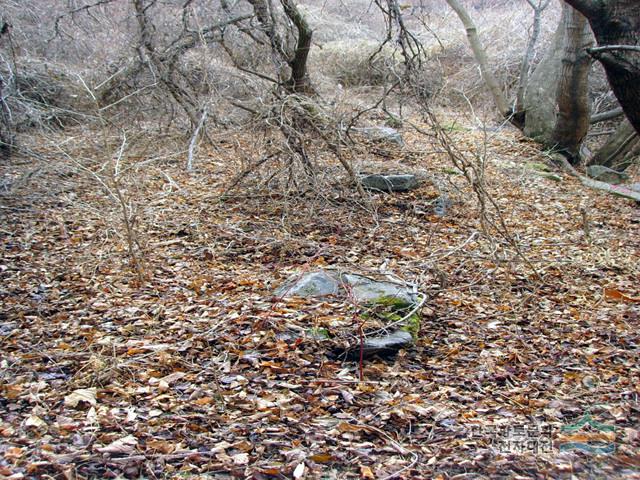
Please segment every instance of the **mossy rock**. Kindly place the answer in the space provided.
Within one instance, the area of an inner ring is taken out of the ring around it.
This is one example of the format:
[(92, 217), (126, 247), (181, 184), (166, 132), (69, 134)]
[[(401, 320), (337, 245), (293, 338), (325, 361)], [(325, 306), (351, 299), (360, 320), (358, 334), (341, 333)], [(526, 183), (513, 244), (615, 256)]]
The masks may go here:
[(551, 170), (549, 166), (543, 163), (539, 162), (527, 162), (525, 165), (527, 169), (532, 170), (539, 172), (550, 172)]
[(307, 335), (312, 338), (316, 340), (327, 340), (331, 338), (330, 331), (326, 328), (319, 327), (317, 328), (312, 328), (307, 331)]
[[(400, 298), (387, 296), (375, 299), (367, 304), (372, 312), (366, 315), (380, 319), (387, 325), (394, 324), (401, 321), (409, 312), (415, 308), (415, 304)], [(417, 310), (407, 318), (396, 329), (410, 333), (415, 342), (418, 336), (421, 324), (421, 318), (420, 314)]]

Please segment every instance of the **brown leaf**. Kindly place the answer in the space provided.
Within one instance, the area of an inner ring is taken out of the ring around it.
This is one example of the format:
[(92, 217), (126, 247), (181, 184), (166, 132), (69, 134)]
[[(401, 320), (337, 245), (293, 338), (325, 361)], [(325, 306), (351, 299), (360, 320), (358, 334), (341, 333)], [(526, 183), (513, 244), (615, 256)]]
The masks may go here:
[(360, 475), (362, 479), (367, 479), (372, 480), (370, 479), (375, 479), (375, 476), (370, 467), (366, 466), (361, 466), (360, 469)]
[(94, 406), (97, 404), (96, 395), (97, 397), (97, 389), (95, 387), (87, 389), (80, 389), (76, 390), (69, 395), (65, 396), (64, 402), (65, 406), (72, 408), (76, 408), (78, 404), (84, 402)]
[(604, 288), (604, 294), (605, 298), (610, 300), (629, 303), (640, 303), (640, 298), (636, 297), (632, 297), (616, 289), (608, 288)]
[(96, 448), (97, 451), (102, 453), (117, 454), (130, 454), (134, 452), (138, 444), (137, 440), (133, 435), (129, 435), (114, 441), (108, 445), (104, 447), (100, 447)]
[(315, 454), (309, 457), (309, 459), (317, 463), (324, 464), (331, 463), (333, 460), (333, 456), (329, 454)]

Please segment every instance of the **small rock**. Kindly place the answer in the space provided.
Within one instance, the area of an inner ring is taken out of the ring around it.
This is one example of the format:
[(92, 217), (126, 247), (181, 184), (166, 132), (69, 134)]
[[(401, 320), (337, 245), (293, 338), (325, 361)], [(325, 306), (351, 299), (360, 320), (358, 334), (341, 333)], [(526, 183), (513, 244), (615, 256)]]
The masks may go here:
[(356, 132), (360, 133), (372, 141), (393, 143), (400, 146), (404, 146), (404, 141), (401, 134), (396, 129), (389, 127), (374, 126), (374, 127), (353, 128)]
[(586, 168), (587, 175), (595, 180), (604, 182), (612, 184), (618, 184), (623, 182), (629, 179), (629, 175), (623, 172), (619, 172), (617, 171), (601, 165), (592, 165)]
[(343, 274), (341, 277), (342, 281), (349, 286), (352, 294), (356, 302), (361, 303), (365, 303), (383, 298), (394, 298), (410, 304), (416, 302), (416, 295), (410, 290), (402, 285), (391, 282), (374, 280), (367, 277), (355, 274)]
[(434, 208), (434, 212), (436, 216), (441, 217), (445, 217), (447, 214), (447, 212), (452, 205), (452, 202), (445, 196), (440, 195), (436, 200)]
[(628, 187), (629, 189), (636, 192), (640, 192), (640, 182), (636, 183), (635, 183), (628, 185)]
[(373, 279), (352, 273), (342, 273), (336, 270), (320, 270), (318, 271), (292, 276), (272, 293), (277, 297), (301, 297), (305, 298), (324, 297), (331, 295), (346, 297), (348, 288), (355, 301), (359, 303), (366, 303), (381, 298), (389, 297), (398, 299), (408, 303), (416, 302), (416, 296), (412, 291), (400, 284)]
[(347, 297), (347, 287), (356, 302), (361, 303), (366, 303), (379, 298), (391, 297), (413, 304), (416, 300), (416, 295), (410, 290), (402, 285), (390, 282), (374, 280), (361, 275), (344, 273), (334, 270), (322, 270), (298, 275), (292, 276), (273, 292), (275, 297), (290, 297), (297, 296), (305, 298), (322, 297), (332, 295)]
[(279, 297), (287, 297), (298, 296), (306, 298), (313, 297), (319, 297), (331, 295), (336, 295), (343, 290), (339, 281), (339, 277), (334, 272), (322, 271), (317, 271), (295, 276), (290, 278), (282, 285), (274, 291), (274, 296)]
[(550, 172), (535, 172), (535, 175), (539, 177), (548, 179), (554, 181), (558, 182), (562, 182), (562, 177), (554, 173)]
[(550, 172), (551, 168), (547, 165), (543, 163), (539, 162), (527, 162), (525, 166), (526, 166), (527, 169), (536, 171), (541, 172)]
[(396, 192), (407, 191), (416, 188), (419, 184), (417, 177), (411, 174), (396, 174), (388, 175), (374, 174), (361, 178), (361, 182), (364, 188), (386, 192)]
[[(382, 336), (369, 338), (365, 339), (362, 346), (362, 352), (363, 358), (368, 358), (377, 355), (385, 356), (397, 353), (400, 349), (410, 347), (415, 343), (411, 333), (403, 330), (397, 330), (389, 334)], [(347, 358), (354, 359), (359, 358), (361, 349), (359, 343), (344, 352), (338, 352), (347, 356)]]

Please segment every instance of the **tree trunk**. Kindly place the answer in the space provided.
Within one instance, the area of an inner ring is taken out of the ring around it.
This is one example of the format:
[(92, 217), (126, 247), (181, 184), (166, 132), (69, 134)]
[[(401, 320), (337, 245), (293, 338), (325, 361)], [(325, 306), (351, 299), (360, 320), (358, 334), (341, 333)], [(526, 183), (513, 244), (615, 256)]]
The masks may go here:
[(591, 51), (592, 55), (603, 64), (610, 84), (614, 93), (630, 122), (636, 131), (640, 133), (640, 1), (634, 0), (564, 0), (588, 18), (598, 43), (599, 47)]
[(524, 131), (525, 135), (544, 144), (549, 144), (556, 120), (557, 104), (556, 94), (561, 75), (563, 46), (565, 42), (566, 34), (565, 24), (567, 12), (563, 9), (561, 18), (549, 48), (531, 76), (528, 84), (524, 101), (524, 107), (526, 114)]
[(593, 45), (593, 37), (586, 18), (572, 7), (564, 7), (568, 10), (565, 26), (567, 32), (564, 45), (561, 74), (557, 92), (558, 108), (556, 123), (552, 136), (552, 140), (557, 148), (568, 155), (570, 162), (574, 164), (578, 163), (580, 158), (580, 146), (588, 131), (590, 123), (590, 114), (588, 92), (588, 80), (591, 63), (591, 59), (585, 49)]
[(572, 163), (578, 163), (580, 147), (589, 127), (588, 77), (591, 61), (585, 49), (594, 42), (586, 20), (580, 13), (564, 4), (562, 16), (551, 47), (532, 75), (525, 100), (526, 118), (524, 133), (540, 142), (547, 147), (556, 149), (567, 155)]
[(281, 0), (285, 13), (295, 26), (297, 31), (297, 41), (294, 53), (292, 57), (289, 61), (289, 65), (291, 69), (291, 76), (288, 84), (292, 91), (300, 93), (312, 93), (312, 89), (307, 72), (307, 62), (312, 39), (313, 32), (306, 20), (293, 0)]
[[(297, 36), (296, 45), (291, 48), (278, 32), (274, 10), (271, 0), (247, 0), (252, 6), (255, 14), (261, 25), (262, 29), (269, 39), (273, 55), (277, 65), (283, 86), (290, 92), (301, 93), (309, 93), (313, 92), (309, 79), (307, 69), (307, 63), (313, 32), (294, 0), (280, 0), (285, 14), (296, 29)], [(290, 71), (286, 73), (287, 67)]]
[(539, 37), (541, 28), (542, 14), (549, 4), (550, 0), (539, 1), (537, 5), (533, 0), (528, 0), (529, 4), (534, 11), (534, 16), (531, 35), (528, 41), (526, 50), (521, 67), (518, 83), (514, 113), (515, 123), (521, 128), (525, 126), (526, 117), (524, 105), (524, 101), (529, 79), (531, 66), (535, 53), (535, 46)]
[(602, 146), (594, 156), (589, 163), (592, 165), (602, 165), (620, 171), (624, 170), (629, 167), (634, 160), (640, 155), (640, 138), (634, 128), (626, 118), (611, 136), (605, 145)]
[(489, 89), (495, 104), (502, 116), (509, 117), (511, 113), (507, 100), (489, 66), (487, 55), (478, 35), (476, 26), (465, 8), (459, 0), (446, 0), (449, 5), (454, 11), (460, 19), (465, 29), (469, 43), (474, 55), (475, 59), (479, 66), (483, 80)]

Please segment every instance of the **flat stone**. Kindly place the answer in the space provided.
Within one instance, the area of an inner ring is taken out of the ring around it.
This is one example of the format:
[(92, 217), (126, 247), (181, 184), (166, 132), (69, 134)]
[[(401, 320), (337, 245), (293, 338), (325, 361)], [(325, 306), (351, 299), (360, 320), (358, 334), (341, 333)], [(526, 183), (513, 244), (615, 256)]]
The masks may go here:
[(629, 179), (629, 175), (623, 172), (620, 172), (601, 165), (592, 165), (587, 167), (586, 171), (587, 175), (595, 180), (604, 182), (612, 184), (618, 184), (623, 182)]
[[(402, 330), (397, 330), (389, 334), (376, 337), (366, 338), (363, 343), (362, 348), (362, 354), (363, 358), (368, 358), (375, 355), (386, 356), (395, 354), (401, 349), (413, 346), (414, 340), (412, 336), (409, 332)], [(356, 359), (360, 357), (361, 348), (359, 344), (351, 346), (348, 350), (339, 353), (350, 359)]]
[(640, 182), (636, 183), (635, 183), (628, 185), (628, 187), (629, 189), (636, 192), (640, 192)]
[(383, 298), (396, 298), (410, 304), (416, 302), (416, 295), (405, 287), (395, 283), (390, 282), (373, 280), (366, 277), (354, 274), (344, 274), (341, 278), (345, 284), (349, 286), (354, 299), (359, 303), (368, 303)]
[(335, 272), (329, 271), (317, 271), (291, 277), (282, 285), (274, 291), (274, 295), (278, 297), (290, 297), (297, 296), (307, 298), (334, 295), (344, 292), (339, 280), (339, 276)]
[(360, 133), (372, 141), (393, 143), (400, 146), (404, 146), (404, 141), (401, 134), (395, 129), (390, 127), (374, 126), (373, 127), (353, 128), (356, 132)]
[(453, 204), (450, 199), (446, 196), (442, 195), (436, 199), (434, 207), (434, 212), (436, 216), (441, 217), (445, 217), (448, 211), (452, 206)]
[(419, 186), (419, 182), (416, 176), (411, 174), (393, 174), (389, 175), (375, 174), (362, 177), (361, 182), (364, 188), (386, 192), (397, 192), (408, 191)]
[(391, 282), (374, 280), (364, 276), (355, 274), (342, 273), (336, 270), (321, 270), (292, 276), (274, 291), (274, 296), (283, 298), (297, 296), (305, 298), (322, 297), (332, 295), (346, 298), (352, 296), (354, 301), (361, 304), (365, 304), (381, 298), (396, 298), (410, 304), (416, 302), (417, 296), (412, 291), (402, 285)]

